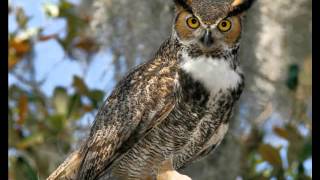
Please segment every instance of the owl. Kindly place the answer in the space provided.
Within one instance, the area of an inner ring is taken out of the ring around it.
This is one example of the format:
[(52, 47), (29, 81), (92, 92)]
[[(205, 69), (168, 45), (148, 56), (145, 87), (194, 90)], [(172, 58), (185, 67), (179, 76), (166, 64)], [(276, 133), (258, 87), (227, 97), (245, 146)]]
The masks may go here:
[(227, 2), (214, 2), (210, 0), (174, 0), (176, 10), (171, 35), (161, 46), (155, 55), (148, 61), (130, 71), (117, 85), (113, 91), (100, 108), (96, 116), (88, 138), (78, 151), (72, 154), (48, 179), (68, 179), (87, 180), (110, 179), (128, 179), (137, 180), (156, 179), (165, 170), (179, 170), (192, 162), (205, 156), (219, 145), (226, 133), (234, 105), (241, 95), (244, 85), (244, 77), (239, 66), (238, 51), (242, 28), (242, 21), (244, 12), (249, 9), (254, 0)]

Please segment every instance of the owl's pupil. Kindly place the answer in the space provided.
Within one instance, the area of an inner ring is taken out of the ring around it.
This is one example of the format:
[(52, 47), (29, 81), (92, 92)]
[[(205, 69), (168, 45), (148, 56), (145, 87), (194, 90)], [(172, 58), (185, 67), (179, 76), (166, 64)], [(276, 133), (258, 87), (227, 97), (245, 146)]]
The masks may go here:
[(198, 23), (197, 22), (197, 20), (196, 19), (192, 19), (191, 23), (192, 22), (194, 24)]
[(222, 22), (222, 26), (225, 27), (227, 26), (227, 23), (226, 22)]

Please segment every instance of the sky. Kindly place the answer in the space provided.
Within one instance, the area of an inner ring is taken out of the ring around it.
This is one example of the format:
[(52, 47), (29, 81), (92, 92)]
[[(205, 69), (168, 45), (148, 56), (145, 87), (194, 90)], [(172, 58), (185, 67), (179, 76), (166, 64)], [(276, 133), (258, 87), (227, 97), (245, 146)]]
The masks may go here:
[[(115, 85), (113, 78), (114, 72), (112, 64), (112, 57), (111, 52), (99, 52), (93, 59), (86, 74), (84, 76), (83, 66), (79, 63), (66, 57), (63, 50), (55, 40), (50, 40), (48, 41), (40, 42), (35, 45), (35, 64), (37, 81), (46, 78), (45, 83), (41, 87), (47, 96), (52, 96), (55, 86), (71, 87), (74, 74), (84, 78), (85, 81), (89, 88), (93, 89), (94, 88), (102, 90), (109, 93)], [(28, 24), (28, 27), (46, 27), (44, 34), (52, 34), (61, 31), (60, 35), (64, 36), (62, 29), (64, 29), (66, 24), (64, 20), (60, 19), (56, 20), (48, 19), (43, 12), (42, 8), (45, 3), (57, 3), (59, 0), (9, 0), (10, 3), (16, 6), (22, 6), (28, 15), (32, 17)], [(278, 119), (281, 118), (277, 113), (273, 113), (265, 127), (267, 135), (264, 141), (275, 146), (281, 146), (285, 147), (281, 151), (281, 156), (284, 161), (284, 166), (287, 166), (286, 154), (288, 145), (286, 141), (276, 136), (272, 132), (272, 127), (275, 125), (282, 125)], [(9, 19), (9, 32), (14, 31), (17, 27), (14, 20), (16, 18), (10, 14)], [(311, 158), (304, 163), (304, 165), (307, 169), (307, 174), (312, 174), (312, 160)], [(18, 82), (13, 76), (9, 74), (9, 85)], [(262, 170), (268, 166), (267, 164), (262, 164), (257, 168)], [(304, 127), (300, 127), (300, 131), (304, 134), (308, 133)], [(77, 0), (68, 0), (76, 4), (80, 2)], [(71, 90), (71, 88), (66, 89)]]

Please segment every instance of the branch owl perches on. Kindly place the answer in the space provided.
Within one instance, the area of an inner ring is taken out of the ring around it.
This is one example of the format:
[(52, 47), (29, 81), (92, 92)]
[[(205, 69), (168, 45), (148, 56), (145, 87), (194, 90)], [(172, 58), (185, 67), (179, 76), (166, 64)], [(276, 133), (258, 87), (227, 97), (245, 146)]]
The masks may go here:
[(98, 112), (86, 142), (52, 173), (48, 180), (61, 179), (95, 180), (102, 179), (191, 179), (188, 177), (180, 174), (176, 171), (192, 162), (205, 156), (219, 145), (227, 131), (232, 109), (242, 92), (244, 85), (244, 77), (241, 70), (238, 55), (239, 43), (242, 29), (241, 16), (252, 4), (253, 0), (243, 1), (236, 0), (232, 3), (216, 3), (209, 0), (174, 0), (176, 7), (175, 17), (171, 36), (163, 43), (153, 58), (129, 72), (125, 78), (120, 81)]

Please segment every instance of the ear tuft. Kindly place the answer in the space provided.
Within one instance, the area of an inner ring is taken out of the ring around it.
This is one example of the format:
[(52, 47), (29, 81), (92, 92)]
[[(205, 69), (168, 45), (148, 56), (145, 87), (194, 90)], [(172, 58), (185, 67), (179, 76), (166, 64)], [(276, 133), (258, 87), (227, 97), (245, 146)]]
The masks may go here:
[(234, 0), (231, 4), (231, 6), (236, 6), (240, 5), (243, 1), (244, 0)]
[(192, 2), (192, 0), (174, 0), (174, 4), (175, 3), (178, 10), (182, 10), (182, 9), (186, 10), (190, 12), (192, 12), (191, 6), (190, 6)]
[(246, 11), (251, 7), (255, 0), (234, 0), (231, 4), (231, 11), (230, 11), (228, 16), (234, 16), (242, 14)]

